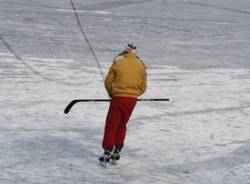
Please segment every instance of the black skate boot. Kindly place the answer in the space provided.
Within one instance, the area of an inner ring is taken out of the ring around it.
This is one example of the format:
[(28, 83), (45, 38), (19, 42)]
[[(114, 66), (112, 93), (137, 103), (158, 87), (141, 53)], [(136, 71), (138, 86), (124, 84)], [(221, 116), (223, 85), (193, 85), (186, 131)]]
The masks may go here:
[(120, 158), (120, 154), (121, 148), (115, 148), (114, 153), (113, 151), (113, 155), (112, 153), (110, 160), (111, 158), (111, 164), (116, 165), (117, 165), (117, 162)]
[(103, 157), (102, 155), (99, 159), (99, 161), (101, 166), (106, 167), (107, 163), (109, 163), (111, 158), (112, 150), (111, 151), (108, 150), (104, 151)]

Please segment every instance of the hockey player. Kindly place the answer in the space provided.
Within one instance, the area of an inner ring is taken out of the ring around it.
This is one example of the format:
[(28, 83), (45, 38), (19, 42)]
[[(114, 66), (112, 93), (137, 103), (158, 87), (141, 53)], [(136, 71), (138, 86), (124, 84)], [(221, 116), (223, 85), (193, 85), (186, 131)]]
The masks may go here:
[(136, 45), (133, 43), (129, 43), (126, 47), (124, 51), (114, 58), (113, 63), (106, 77), (105, 82), (105, 87), (111, 99), (109, 110), (107, 114), (102, 147), (104, 150), (103, 156), (99, 158), (100, 163), (105, 166), (107, 162), (117, 163), (116, 162), (120, 157), (120, 153), (123, 147), (126, 133), (126, 126), (129, 119), (137, 102), (137, 98), (145, 92), (147, 85), (147, 76), (146, 67), (142, 61), (137, 55), (136, 49)]

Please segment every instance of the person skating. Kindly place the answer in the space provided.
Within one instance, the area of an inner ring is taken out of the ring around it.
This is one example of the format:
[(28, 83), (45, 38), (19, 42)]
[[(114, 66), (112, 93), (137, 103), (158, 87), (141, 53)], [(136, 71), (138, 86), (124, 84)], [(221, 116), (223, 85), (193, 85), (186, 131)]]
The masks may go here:
[(142, 61), (137, 55), (136, 49), (136, 45), (133, 43), (129, 43), (126, 47), (124, 51), (114, 58), (112, 66), (110, 68), (105, 80), (105, 87), (107, 92), (111, 98), (111, 101), (108, 113), (107, 114), (102, 146), (104, 150), (103, 156), (99, 158), (100, 163), (106, 165), (106, 163), (111, 161), (114, 163), (120, 159), (120, 153), (123, 147), (126, 134), (126, 126), (132, 113), (137, 101), (137, 98), (144, 93), (147, 87), (147, 76), (146, 67)]

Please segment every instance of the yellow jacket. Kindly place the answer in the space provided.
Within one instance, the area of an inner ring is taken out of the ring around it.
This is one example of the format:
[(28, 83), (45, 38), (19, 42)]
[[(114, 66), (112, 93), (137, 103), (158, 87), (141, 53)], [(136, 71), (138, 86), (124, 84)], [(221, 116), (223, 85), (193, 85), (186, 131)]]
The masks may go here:
[(105, 80), (105, 87), (107, 91), (110, 96), (123, 96), (134, 97), (136, 98), (144, 93), (146, 89), (147, 85), (147, 76), (146, 67), (140, 59), (133, 53), (127, 53), (125, 54), (120, 56), (115, 60), (108, 73)]

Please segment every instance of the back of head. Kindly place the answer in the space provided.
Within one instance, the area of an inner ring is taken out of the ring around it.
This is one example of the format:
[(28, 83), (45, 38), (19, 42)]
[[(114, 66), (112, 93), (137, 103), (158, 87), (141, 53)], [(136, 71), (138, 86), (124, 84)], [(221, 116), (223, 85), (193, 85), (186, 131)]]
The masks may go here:
[(136, 47), (135, 43), (131, 42), (132, 43), (128, 43), (127, 46), (126, 46), (124, 51), (127, 53), (132, 53), (136, 54)]

